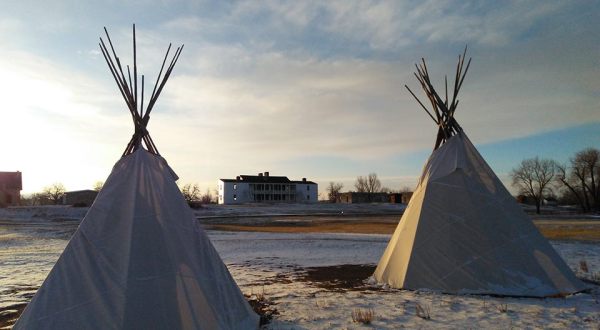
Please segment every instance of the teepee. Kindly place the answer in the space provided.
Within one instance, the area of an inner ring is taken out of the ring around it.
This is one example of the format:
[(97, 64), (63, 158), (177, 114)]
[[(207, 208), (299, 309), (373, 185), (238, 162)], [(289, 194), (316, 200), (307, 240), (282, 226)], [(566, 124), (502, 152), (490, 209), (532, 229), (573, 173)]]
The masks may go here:
[(115, 165), (103, 188), (55, 265), (15, 325), (13, 329), (256, 329), (260, 318), (252, 310), (205, 233), (199, 225), (175, 183), (177, 177), (159, 153), (146, 128), (150, 114), (184, 46), (178, 47), (165, 70), (169, 48), (147, 106), (144, 111), (144, 75), (141, 80), (141, 96), (138, 100), (135, 31), (135, 25), (133, 31), (133, 83), (127, 66), (127, 80), (107, 32), (110, 53), (101, 37), (100, 47), (112, 74), (133, 118), (135, 131), (122, 157)]
[(439, 127), (433, 152), (426, 163), (415, 191), (374, 273), (375, 280), (395, 288), (412, 289), (429, 289), (446, 293), (463, 293), (542, 297), (574, 293), (586, 289), (549, 243), (539, 232), (476, 149), (455, 119), (454, 115), (458, 102), (457, 96), (469, 67), (471, 60), (464, 66), (466, 51), (459, 57), (451, 99), (449, 104), (447, 78), (444, 99), (433, 88), (425, 61), (416, 66), (416, 76), (432, 106), (431, 112), (406, 85), (406, 88)]

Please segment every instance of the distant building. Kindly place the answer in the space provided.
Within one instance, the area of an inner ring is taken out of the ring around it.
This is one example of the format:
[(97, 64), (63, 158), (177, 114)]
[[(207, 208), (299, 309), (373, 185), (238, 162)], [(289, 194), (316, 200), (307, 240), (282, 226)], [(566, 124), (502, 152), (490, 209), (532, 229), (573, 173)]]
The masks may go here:
[(354, 192), (345, 192), (340, 194), (336, 202), (341, 203), (397, 203), (408, 204), (413, 193), (412, 192), (392, 193), (376, 193)]
[(234, 179), (220, 179), (218, 183), (218, 204), (267, 203), (276, 203), (280, 202), (289, 203), (316, 203), (318, 200), (318, 186), (315, 182), (309, 181), (304, 178), (299, 181), (294, 181), (290, 180), (285, 176), (270, 176), (268, 171), (257, 175), (242, 175), (238, 176)]
[(22, 176), (21, 172), (0, 172), (0, 207), (12, 206), (16, 206), (20, 204), (20, 192), (22, 189)]
[(545, 206), (558, 206), (558, 200), (554, 197), (550, 196), (543, 199), (542, 204)]
[(70, 205), (84, 207), (92, 205), (98, 193), (97, 191), (93, 190), (80, 190), (78, 191), (72, 191), (66, 192), (63, 196), (63, 205)]
[(402, 193), (391, 193), (388, 195), (389, 201), (389, 202), (393, 204), (398, 203), (402, 203)]
[(377, 193), (355, 192), (345, 192), (340, 194), (340, 202), (343, 203), (389, 203), (389, 198), (387, 193)]
[(402, 204), (408, 204), (411, 198), (412, 198), (413, 192), (405, 192), (401, 193), (401, 200)]

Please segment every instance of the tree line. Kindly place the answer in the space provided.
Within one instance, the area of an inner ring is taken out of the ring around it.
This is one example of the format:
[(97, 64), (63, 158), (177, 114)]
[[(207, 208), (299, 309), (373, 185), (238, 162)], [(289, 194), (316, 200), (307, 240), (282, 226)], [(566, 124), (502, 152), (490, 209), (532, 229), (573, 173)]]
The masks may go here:
[[(21, 205), (25, 206), (48, 205), (57, 205), (62, 204), (66, 189), (63, 183), (58, 182), (44, 187), (41, 192), (38, 192), (21, 196)], [(216, 196), (208, 187), (203, 194), (198, 184), (184, 184), (180, 189), (185, 200), (190, 206), (197, 207), (201, 204), (217, 203)], [(94, 184), (93, 189), (98, 192), (102, 189), (104, 182), (99, 181)]]
[[(554, 198), (564, 205), (577, 205), (582, 212), (600, 211), (600, 150), (593, 148), (587, 148), (577, 152), (563, 165), (551, 159), (543, 159), (538, 157), (522, 160), (520, 164), (510, 172), (513, 187), (517, 188), (519, 194), (531, 199), (536, 207), (536, 213), (540, 214), (540, 208), (544, 201), (550, 198)], [(383, 193), (405, 192), (411, 190), (406, 187), (398, 191), (394, 191), (382, 185), (376, 173), (371, 173), (366, 176), (357, 176), (354, 185), (355, 191), (368, 194)], [(333, 203), (339, 201), (344, 187), (343, 183), (331, 181), (327, 186), (326, 190), (328, 201)]]
[(551, 197), (556, 198), (563, 204), (571, 204), (578, 205), (582, 212), (600, 211), (600, 185), (598, 181), (600, 177), (600, 150), (593, 148), (587, 148), (578, 152), (565, 164), (561, 164), (551, 159), (541, 159), (537, 157), (523, 160), (518, 166), (511, 171), (512, 185), (519, 190), (520, 194), (532, 199), (536, 207), (536, 213), (540, 214), (540, 207), (544, 200)]
[[(62, 204), (64, 196), (66, 192), (65, 185), (59, 182), (57, 182), (43, 187), (41, 192), (37, 192), (21, 196), (21, 205), (25, 206), (48, 205), (57, 205)], [(102, 189), (104, 182), (98, 180), (94, 185), (93, 190), (98, 191)]]

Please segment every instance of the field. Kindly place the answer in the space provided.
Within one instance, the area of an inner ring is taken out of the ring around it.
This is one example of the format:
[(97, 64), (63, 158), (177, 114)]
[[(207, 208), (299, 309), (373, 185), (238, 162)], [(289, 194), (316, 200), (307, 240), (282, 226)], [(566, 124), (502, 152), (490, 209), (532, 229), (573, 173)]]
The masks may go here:
[[(398, 210), (389, 208), (383, 210), (358, 208), (338, 210), (327, 205), (327, 209), (308, 210), (300, 209), (257, 208), (256, 212), (248, 213), (255, 207), (199, 210), (195, 213), (208, 232), (210, 238), (241, 289), (253, 301), (262, 301), (265, 311), (273, 316), (266, 329), (333, 329), (462, 328), (548, 328), (552, 329), (581, 328), (597, 329), (600, 325), (600, 287), (590, 284), (590, 292), (562, 298), (535, 299), (527, 298), (507, 298), (473, 295), (446, 295), (433, 292), (388, 289), (368, 281), (399, 219)], [(12, 214), (0, 213), (0, 327), (9, 326), (46, 276), (85, 213), (85, 209), (49, 209), (14, 210)], [(587, 218), (571, 218), (537, 219), (536, 224), (578, 276), (592, 280), (600, 275), (600, 221)], [(588, 269), (580, 267), (584, 261)]]

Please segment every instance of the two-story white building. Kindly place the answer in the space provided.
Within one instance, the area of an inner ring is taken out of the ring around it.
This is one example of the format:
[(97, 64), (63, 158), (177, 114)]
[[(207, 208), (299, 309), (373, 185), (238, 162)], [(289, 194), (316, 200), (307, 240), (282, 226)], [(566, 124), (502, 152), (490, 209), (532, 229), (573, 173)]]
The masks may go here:
[(318, 186), (315, 182), (309, 181), (304, 178), (298, 181), (289, 180), (286, 176), (270, 176), (268, 171), (257, 175), (242, 175), (238, 176), (234, 179), (220, 179), (218, 182), (218, 204), (235, 204), (260, 202), (275, 203), (279, 202), (290, 203), (312, 203), (317, 202), (318, 196)]

